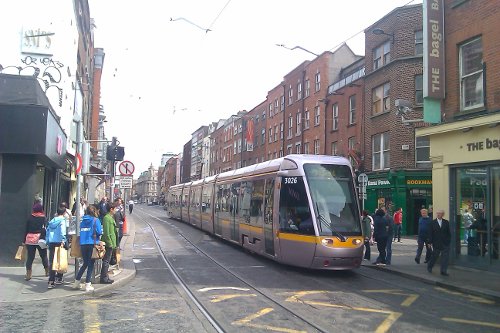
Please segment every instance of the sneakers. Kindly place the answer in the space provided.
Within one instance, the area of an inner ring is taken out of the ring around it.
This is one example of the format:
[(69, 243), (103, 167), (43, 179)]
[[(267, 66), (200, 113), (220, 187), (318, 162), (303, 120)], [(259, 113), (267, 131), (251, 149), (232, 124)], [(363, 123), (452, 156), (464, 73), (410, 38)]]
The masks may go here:
[(52, 289), (55, 288), (55, 283), (51, 282), (53, 283), (49, 282), (48, 285), (48, 289)]
[(89, 283), (85, 283), (85, 292), (90, 292), (94, 291), (94, 287), (92, 286), (90, 282)]
[(77, 290), (81, 288), (80, 284), (80, 280), (75, 280), (72, 286), (73, 289)]
[(104, 280), (100, 280), (100, 284), (111, 284), (115, 281), (108, 278)]
[(25, 280), (27, 281), (31, 280), (32, 276), (32, 270), (30, 269), (28, 270), (26, 270)]
[(55, 284), (58, 285), (62, 285), (64, 283), (64, 279), (62, 278), (59, 280), (58, 278), (55, 282)]

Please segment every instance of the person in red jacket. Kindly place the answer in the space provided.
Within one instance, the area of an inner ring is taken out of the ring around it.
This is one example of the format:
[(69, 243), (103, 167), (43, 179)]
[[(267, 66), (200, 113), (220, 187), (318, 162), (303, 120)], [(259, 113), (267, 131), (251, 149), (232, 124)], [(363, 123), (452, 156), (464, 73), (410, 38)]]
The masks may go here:
[(394, 239), (395, 242), (397, 236), (398, 242), (401, 242), (401, 238), (402, 220), (402, 207), (398, 208), (396, 212), (394, 213), (393, 218), (395, 226)]

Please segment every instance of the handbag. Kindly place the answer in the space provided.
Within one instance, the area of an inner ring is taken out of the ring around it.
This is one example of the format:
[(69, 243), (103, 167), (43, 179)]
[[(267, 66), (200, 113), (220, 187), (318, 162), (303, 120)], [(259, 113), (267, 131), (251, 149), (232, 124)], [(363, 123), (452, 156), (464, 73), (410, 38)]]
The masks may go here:
[(38, 242), (40, 238), (41, 233), (27, 233), (25, 240), (25, 244), (30, 245), (38, 245)]
[(38, 245), (41, 249), (45, 249), (47, 248), (47, 244), (45, 239), (40, 238), (38, 241)]
[(54, 259), (52, 265), (52, 269), (56, 271), (58, 273), (63, 273), (67, 272), (68, 267), (68, 263), (67, 250), (63, 247), (65, 246), (57, 246), (59, 247), (55, 247)]
[(16, 253), (15, 258), (17, 260), (25, 260), (26, 254), (26, 247), (23, 245), (19, 245)]
[(75, 235), (72, 235), (70, 252), (70, 256), (73, 257), (79, 258), (82, 257), (80, 241), (80, 237)]
[(99, 244), (94, 244), (92, 252), (92, 259), (103, 259), (103, 258), (105, 254), (105, 249), (104, 242), (99, 242)]

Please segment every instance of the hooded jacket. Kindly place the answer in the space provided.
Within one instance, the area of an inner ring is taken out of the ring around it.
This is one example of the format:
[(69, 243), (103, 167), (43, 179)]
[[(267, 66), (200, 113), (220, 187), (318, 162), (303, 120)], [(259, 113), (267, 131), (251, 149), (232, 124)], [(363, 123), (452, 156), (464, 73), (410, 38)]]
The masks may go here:
[(49, 243), (59, 243), (66, 242), (66, 225), (64, 216), (56, 216), (48, 223), (46, 235), (46, 242)]
[(374, 217), (374, 233), (373, 237), (377, 242), (385, 238), (388, 238), (389, 234), (388, 235), (389, 227), (389, 222), (385, 217), (385, 213), (382, 209), (378, 209)]
[[(100, 220), (96, 217), (88, 215), (84, 215), (80, 224), (80, 245), (95, 244), (99, 244), (99, 239), (103, 232), (102, 226)], [(95, 240), (94, 237), (94, 232), (95, 234)]]
[(105, 216), (103, 220), (103, 235), (101, 240), (105, 242), (106, 243), (106, 247), (115, 248), (116, 248), (117, 244), (117, 230), (116, 226), (115, 221), (112, 215), (108, 212)]

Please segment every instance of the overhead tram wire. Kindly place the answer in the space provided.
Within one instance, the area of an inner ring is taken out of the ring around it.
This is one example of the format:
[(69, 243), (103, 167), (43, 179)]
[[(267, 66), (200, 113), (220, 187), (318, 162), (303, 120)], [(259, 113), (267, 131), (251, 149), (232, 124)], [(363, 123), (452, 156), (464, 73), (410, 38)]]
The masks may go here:
[(208, 29), (210, 30), (215, 23), (218, 19), (222, 13), (226, 8), (232, 0), (228, 0), (226, 4), (224, 6), (220, 11), (218, 14), (209, 26)]

